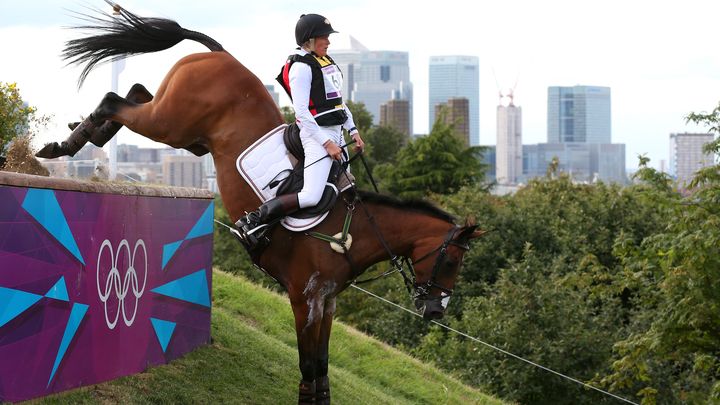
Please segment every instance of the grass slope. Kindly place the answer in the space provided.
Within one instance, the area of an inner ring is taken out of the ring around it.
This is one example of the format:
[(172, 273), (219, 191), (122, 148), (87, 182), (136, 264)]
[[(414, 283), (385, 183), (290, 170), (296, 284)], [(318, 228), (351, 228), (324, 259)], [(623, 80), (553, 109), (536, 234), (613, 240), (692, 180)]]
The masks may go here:
[[(154, 367), (140, 374), (44, 398), (35, 402), (46, 403), (227, 403), (250, 404), (291, 404), (297, 401), (297, 386), (300, 376), (297, 364), (296, 342), (292, 312), (286, 298), (249, 282), (245, 279), (215, 270), (213, 282), (212, 334), (214, 342), (164, 366)], [(432, 367), (422, 363), (337, 321), (332, 330), (330, 361), (330, 377), (334, 404), (501, 404), (503, 403), (463, 384)]]

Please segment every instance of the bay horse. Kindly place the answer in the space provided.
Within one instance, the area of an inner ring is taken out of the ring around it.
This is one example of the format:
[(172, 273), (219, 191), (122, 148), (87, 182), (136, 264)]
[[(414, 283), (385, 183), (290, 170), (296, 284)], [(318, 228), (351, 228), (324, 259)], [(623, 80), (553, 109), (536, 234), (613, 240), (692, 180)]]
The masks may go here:
[[(75, 154), (87, 141), (101, 147), (124, 126), (148, 138), (175, 148), (185, 148), (198, 155), (211, 152), (217, 171), (217, 181), (223, 203), (233, 222), (262, 203), (236, 169), (236, 159), (240, 153), (265, 134), (283, 124), (282, 115), (260, 80), (212, 38), (200, 33), (184, 29), (172, 20), (139, 17), (109, 1), (120, 15), (117, 19), (107, 14), (83, 17), (95, 25), (82, 27), (95, 30), (98, 34), (69, 41), (63, 55), (73, 63), (87, 63), (79, 80), (80, 85), (95, 64), (104, 60), (118, 59), (134, 54), (164, 50), (185, 39), (197, 41), (207, 46), (210, 52), (189, 55), (179, 60), (165, 77), (154, 96), (141, 84), (134, 84), (125, 98), (108, 92), (98, 106), (83, 122), (72, 124), (70, 136), (60, 144), (51, 142), (36, 154), (40, 157), (49, 158)], [(414, 273), (406, 280), (414, 291), (415, 304), (427, 320), (441, 317), (453, 288), (469, 241), (481, 235), (474, 224), (456, 225), (450, 215), (426, 202), (402, 200), (367, 192), (345, 192), (325, 221), (312, 230), (332, 235), (342, 228), (350, 211), (359, 203), (364, 208), (348, 228), (355, 241), (345, 254), (334, 253), (325, 241), (276, 226), (270, 233), (271, 242), (260, 255), (254, 257), (255, 262), (286, 289), (294, 313), (301, 377), (298, 402), (305, 404), (329, 404), (328, 349), (336, 297), (372, 264), (400, 257), (407, 258), (414, 266)]]

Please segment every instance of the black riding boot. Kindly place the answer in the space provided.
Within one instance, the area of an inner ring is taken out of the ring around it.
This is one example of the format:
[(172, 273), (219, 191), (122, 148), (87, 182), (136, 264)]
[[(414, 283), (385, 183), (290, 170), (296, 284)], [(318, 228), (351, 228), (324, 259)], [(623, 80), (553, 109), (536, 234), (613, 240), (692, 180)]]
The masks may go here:
[[(270, 200), (260, 206), (256, 211), (249, 213), (237, 221), (234, 225), (241, 231), (241, 239), (251, 247), (255, 246), (258, 241), (258, 234), (262, 232), (265, 225), (275, 220), (291, 214), (299, 209), (298, 195), (295, 193), (280, 196)], [(263, 227), (260, 229), (256, 228)]]

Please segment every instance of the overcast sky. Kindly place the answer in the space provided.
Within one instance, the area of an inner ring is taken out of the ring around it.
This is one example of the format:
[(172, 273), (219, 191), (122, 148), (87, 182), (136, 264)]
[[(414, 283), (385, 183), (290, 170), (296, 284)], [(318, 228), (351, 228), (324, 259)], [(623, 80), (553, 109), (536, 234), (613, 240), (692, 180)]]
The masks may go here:
[[(294, 26), (300, 14), (313, 12), (325, 15), (339, 32), (352, 35), (371, 50), (409, 51), (411, 79), (414, 87), (414, 132), (426, 134), (428, 126), (428, 60), (433, 55), (475, 55), (480, 59), (480, 135), (482, 144), (495, 144), (495, 110), (498, 103), (498, 86), (505, 89), (515, 85), (515, 103), (523, 108), (523, 144), (546, 142), (547, 86), (607, 85), (612, 91), (612, 141), (626, 144), (627, 168), (637, 167), (637, 154), (647, 154), (657, 168), (660, 160), (668, 160), (669, 133), (707, 130), (686, 124), (684, 118), (690, 112), (710, 111), (720, 102), (720, 53), (717, 46), (717, 17), (720, 13), (720, 1), (607, 1), (465, 1), (453, 0), (429, 1), (354, 0), (337, 2), (309, 0), (294, 2), (273, 0), (251, 1), (207, 0), (202, 1), (124, 0), (119, 4), (137, 15), (172, 18), (185, 28), (201, 31), (215, 39), (266, 83), (272, 83), (287, 55), (294, 49)], [(68, 10), (87, 11), (84, 7), (110, 8), (102, 1), (35, 0), (31, 1), (0, 0), (0, 81), (18, 83), (24, 99), (54, 120), (49, 130), (39, 137), (37, 144), (65, 138), (68, 134), (65, 124), (91, 112), (110, 87), (110, 69), (107, 65), (94, 70), (80, 90), (75, 87), (80, 68), (65, 67), (59, 57), (65, 40), (79, 36), (80, 32), (63, 28), (77, 23)], [(132, 84), (140, 82), (153, 93), (171, 66), (184, 55), (207, 50), (197, 43), (185, 41), (169, 50), (128, 59), (118, 85), (123, 96)], [(118, 142), (152, 146), (150, 141), (123, 129)], [(289, 104), (284, 96), (280, 104)]]

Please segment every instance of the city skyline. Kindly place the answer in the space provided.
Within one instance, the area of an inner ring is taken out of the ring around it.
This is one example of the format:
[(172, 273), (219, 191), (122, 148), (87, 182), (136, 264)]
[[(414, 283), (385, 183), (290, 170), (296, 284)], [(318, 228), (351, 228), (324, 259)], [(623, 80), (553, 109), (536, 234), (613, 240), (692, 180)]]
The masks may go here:
[[(303, 9), (277, 1), (249, 4), (212, 0), (197, 5), (157, 0), (127, 0), (120, 4), (141, 16), (157, 16), (175, 19), (184, 27), (204, 32), (219, 41), (266, 84), (271, 84), (287, 54), (293, 50), (293, 27), (300, 13), (317, 12), (327, 16), (341, 35), (352, 35), (370, 49), (408, 52), (413, 94), (413, 132), (428, 133), (428, 59), (435, 55), (474, 55), (480, 58), (480, 144), (495, 144), (495, 111), (498, 89), (515, 88), (515, 104), (523, 108), (523, 143), (538, 143), (546, 141), (546, 100), (548, 87), (583, 84), (610, 87), (613, 93), (612, 116), (612, 142), (627, 144), (626, 167), (637, 167), (637, 153), (647, 153), (656, 168), (669, 157), (667, 133), (704, 132), (708, 129), (685, 124), (684, 117), (691, 112), (711, 111), (720, 101), (720, 56), (710, 48), (714, 24), (713, 18), (720, 5), (710, 1), (689, 1), (682, 4), (642, 1), (629, 3), (612, 1), (594, 4), (554, 1), (539, 3), (521, 1), (513, 4), (480, 4), (477, 13), (466, 13), (466, 2), (452, 0), (441, 3), (421, 2), (408, 15), (406, 5), (372, 0), (328, 4), (312, 1), (304, 2)], [(0, 6), (0, 51), (4, 55), (0, 70), (0, 81), (18, 82), (24, 99), (45, 114), (54, 114), (53, 126), (39, 137), (39, 142), (60, 141), (68, 134), (65, 124), (89, 113), (110, 88), (109, 67), (104, 65), (92, 72), (83, 88), (77, 92), (76, 82), (80, 69), (64, 65), (58, 56), (65, 40), (79, 36), (81, 32), (59, 28), (76, 24), (66, 9), (84, 11), (81, 4), (67, 0), (47, 0)], [(168, 51), (129, 58), (119, 84), (121, 94), (137, 81), (154, 91), (173, 63), (189, 53), (206, 51), (200, 44), (185, 41)], [(119, 142), (148, 145), (148, 141), (123, 129)], [(342, 40), (336, 33), (331, 37), (330, 56)], [(107, 7), (101, 0), (85, 3), (95, 7)], [(281, 105), (287, 105), (286, 96), (281, 94)]]

